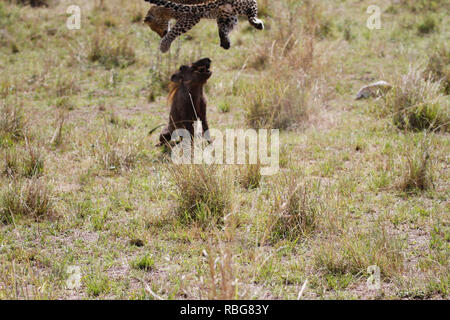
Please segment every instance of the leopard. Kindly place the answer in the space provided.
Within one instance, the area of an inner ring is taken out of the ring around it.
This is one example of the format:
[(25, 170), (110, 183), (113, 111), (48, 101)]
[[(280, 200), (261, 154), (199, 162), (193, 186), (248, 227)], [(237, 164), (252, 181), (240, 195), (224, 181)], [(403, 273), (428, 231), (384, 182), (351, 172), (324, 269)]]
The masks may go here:
[[(143, 22), (162, 39), (170, 29), (170, 20), (175, 19), (173, 10), (168, 8), (152, 5), (148, 11)], [(203, 4), (215, 0), (171, 0), (177, 3), (186, 4)]]
[[(249, 23), (255, 28), (259, 30), (264, 30), (264, 24), (262, 20), (258, 19), (258, 11), (257, 0), (218, 0), (195, 4), (176, 3), (169, 0), (144, 0), (159, 7), (171, 10), (170, 17), (176, 20), (176, 24), (170, 30), (164, 26), (169, 25), (163, 18), (164, 27), (159, 29), (159, 34), (162, 38), (160, 45), (160, 51), (164, 53), (169, 51), (172, 43), (179, 36), (186, 33), (199, 23), (202, 18), (211, 19), (216, 19), (219, 31), (220, 45), (223, 49), (229, 50), (231, 46), (229, 35), (238, 22), (238, 15), (243, 15), (247, 16)], [(151, 18), (146, 18), (147, 24), (151, 24)]]

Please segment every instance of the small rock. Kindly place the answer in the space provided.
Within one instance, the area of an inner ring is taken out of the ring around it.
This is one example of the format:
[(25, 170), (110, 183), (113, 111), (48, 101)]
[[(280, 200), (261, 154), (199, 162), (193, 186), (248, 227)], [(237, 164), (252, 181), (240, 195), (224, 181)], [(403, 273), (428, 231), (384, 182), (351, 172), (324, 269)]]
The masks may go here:
[(363, 87), (359, 90), (359, 91), (356, 97), (357, 100), (370, 98), (371, 97), (378, 97), (384, 94), (392, 88), (392, 85), (388, 83), (385, 81), (379, 81)]

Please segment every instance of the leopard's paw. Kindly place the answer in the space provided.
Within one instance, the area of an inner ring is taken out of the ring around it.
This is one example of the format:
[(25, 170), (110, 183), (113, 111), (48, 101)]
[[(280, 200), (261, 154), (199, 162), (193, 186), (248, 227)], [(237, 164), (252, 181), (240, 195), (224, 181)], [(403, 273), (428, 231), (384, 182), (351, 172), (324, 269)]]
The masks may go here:
[(160, 51), (163, 53), (165, 53), (169, 51), (171, 45), (163, 42), (164, 43), (161, 43), (160, 47)]
[(228, 40), (221, 40), (220, 46), (224, 49), (226, 50), (230, 49), (231, 45), (230, 41)]

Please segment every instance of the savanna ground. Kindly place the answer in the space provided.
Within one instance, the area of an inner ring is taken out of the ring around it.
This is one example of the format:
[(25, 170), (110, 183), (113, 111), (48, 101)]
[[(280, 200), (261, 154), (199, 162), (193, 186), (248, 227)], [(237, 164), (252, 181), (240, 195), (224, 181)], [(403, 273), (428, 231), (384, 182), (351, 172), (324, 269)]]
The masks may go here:
[[(0, 299), (208, 299), (298, 299), (328, 299), (447, 299), (449, 295), (449, 101), (449, 2), (442, 0), (259, 1), (266, 31), (254, 31), (244, 19), (232, 35), (232, 49), (221, 50), (214, 21), (203, 21), (173, 44), (170, 55), (158, 54), (159, 37), (141, 22), (149, 6), (143, 0), (44, 1), (48, 6), (29, 6), (20, 1), (1, 0), (0, 13)], [(165, 152), (155, 146), (159, 134), (148, 136), (149, 129), (167, 121), (166, 91), (169, 74), (181, 65), (205, 57), (212, 58), (214, 73), (207, 86), (209, 123), (212, 128), (280, 128), (280, 171), (276, 176), (260, 177), (257, 166), (174, 166)], [(356, 92), (362, 86), (378, 80), (388, 80), (395, 87), (381, 98), (355, 101)], [(66, 8), (73, 3), (81, 7), (81, 30), (68, 30)], [(381, 30), (366, 28), (369, 4), (381, 7)], [(374, 265), (381, 269), (381, 285), (378, 290), (367, 287), (368, 267)], [(68, 283), (70, 267), (80, 267), (81, 283), (73, 288)]]

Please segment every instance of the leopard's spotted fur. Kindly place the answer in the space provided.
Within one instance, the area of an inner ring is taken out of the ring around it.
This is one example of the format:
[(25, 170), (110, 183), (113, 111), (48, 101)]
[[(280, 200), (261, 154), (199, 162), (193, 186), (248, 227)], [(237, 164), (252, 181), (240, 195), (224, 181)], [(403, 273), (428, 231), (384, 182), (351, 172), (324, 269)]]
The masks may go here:
[(167, 52), (170, 48), (172, 42), (180, 35), (187, 32), (203, 18), (216, 19), (218, 24), (221, 47), (229, 50), (230, 46), (229, 34), (237, 23), (237, 15), (246, 15), (251, 25), (260, 30), (264, 28), (263, 22), (257, 18), (258, 9), (256, 0), (218, 0), (211, 2), (196, 4), (191, 4), (177, 3), (166, 0), (144, 0), (166, 9), (172, 10), (170, 13), (172, 18), (177, 20), (176, 24), (170, 31), (159, 33), (163, 38), (161, 41), (160, 48), (162, 52)]
[[(166, 35), (169, 30), (170, 25), (169, 24), (170, 20), (175, 19), (174, 14), (174, 10), (169, 8), (152, 5), (148, 11), (143, 23), (147, 24), (155, 33), (157, 33), (162, 39)], [(198, 4), (207, 3), (215, 0), (171, 0), (177, 3), (186, 4)]]

